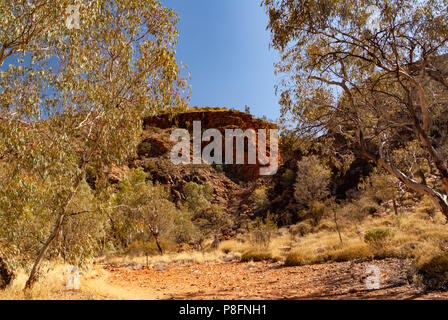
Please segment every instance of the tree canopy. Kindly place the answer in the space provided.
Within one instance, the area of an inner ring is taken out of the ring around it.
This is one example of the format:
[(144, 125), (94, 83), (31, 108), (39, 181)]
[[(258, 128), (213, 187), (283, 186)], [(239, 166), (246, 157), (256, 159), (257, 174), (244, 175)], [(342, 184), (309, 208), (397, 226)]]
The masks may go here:
[[(311, 138), (324, 135), (343, 137), (349, 148), (359, 155), (372, 161), (398, 179), (412, 191), (428, 195), (435, 201), (444, 214), (448, 216), (447, 196), (448, 192), (447, 141), (447, 80), (448, 2), (443, 0), (376, 1), (306, 0), (267, 0), (263, 2), (270, 19), (268, 27), (272, 36), (272, 46), (282, 54), (276, 70), (282, 77), (278, 85), (283, 119), (297, 124), (296, 129), (301, 136)], [(414, 173), (424, 166), (432, 177), (418, 182)]]
[[(142, 126), (141, 119), (143, 115), (167, 107), (182, 107), (188, 98), (185, 79), (180, 76), (180, 68), (175, 58), (177, 35), (177, 15), (170, 9), (164, 8), (158, 0), (118, 0), (72, 1), (60, 0), (18, 1), (0, 0), (0, 136), (0, 150), (1, 172), (0, 211), (10, 219), (21, 219), (22, 206), (29, 205), (32, 217), (48, 212), (46, 220), (55, 223), (51, 229), (43, 229), (46, 240), (41, 248), (27, 285), (30, 286), (38, 270), (39, 264), (68, 216), (77, 214), (70, 209), (89, 166), (100, 173), (113, 164), (120, 165), (134, 154)], [(68, 6), (76, 6), (79, 10), (79, 28), (70, 25), (71, 13)], [(3, 226), (6, 235), (14, 237), (14, 224)]]

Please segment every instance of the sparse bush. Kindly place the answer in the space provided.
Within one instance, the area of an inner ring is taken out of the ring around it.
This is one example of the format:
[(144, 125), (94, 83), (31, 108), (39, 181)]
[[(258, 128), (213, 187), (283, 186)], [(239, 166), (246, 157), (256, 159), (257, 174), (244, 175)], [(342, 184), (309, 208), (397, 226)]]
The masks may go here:
[(284, 263), (285, 266), (301, 266), (309, 264), (312, 260), (312, 258), (299, 252), (295, 251), (294, 252), (290, 252), (287, 256)]
[(327, 231), (332, 232), (337, 231), (336, 229), (336, 225), (334, 220), (330, 220), (329, 218), (325, 218), (325, 219), (320, 220), (318, 225), (314, 227), (314, 232)]
[(303, 157), (297, 164), (296, 182), (294, 186), (294, 196), (297, 202), (305, 206), (314, 200), (316, 201), (325, 199), (329, 194), (328, 186), (330, 181), (330, 170), (320, 163), (318, 156), (314, 156)]
[(311, 223), (312, 221), (313, 226), (317, 226), (322, 219), (323, 217), (327, 215), (329, 211), (327, 208), (327, 204), (317, 200), (312, 200), (308, 205), (308, 209), (303, 210), (300, 214), (300, 216), (306, 219), (310, 219)]
[(293, 225), (291, 225), (289, 229), (291, 234), (295, 236), (296, 235), (303, 236), (311, 232), (313, 228), (312, 224), (311, 224), (310, 220), (306, 220)]
[(435, 221), (436, 216), (437, 212), (437, 209), (432, 201), (432, 200), (425, 196), (421, 202), (417, 205), (416, 209), (416, 213), (421, 217), (424, 219), (430, 219), (431, 221)]
[(242, 252), (246, 251), (248, 246), (247, 244), (237, 240), (231, 239), (233, 240), (230, 240), (222, 241), (219, 246), (219, 249), (223, 252), (227, 254), (231, 252)]
[(193, 217), (194, 222), (205, 236), (222, 232), (231, 228), (234, 222), (233, 217), (228, 214), (224, 212), (222, 208), (216, 205), (213, 205), (209, 207), (202, 210)]
[(273, 257), (271, 252), (270, 251), (266, 249), (257, 248), (253, 248), (243, 253), (241, 257), (240, 262), (249, 262), (253, 261), (254, 262), (270, 260), (278, 260)]
[(161, 243), (178, 242), (183, 242), (190, 241), (198, 237), (199, 233), (192, 221), (192, 213), (184, 208), (177, 208), (175, 204), (170, 201), (170, 192), (163, 186), (146, 181), (147, 174), (141, 168), (129, 171), (128, 176), (119, 184), (119, 192), (112, 197), (115, 204), (109, 216), (110, 222), (110, 233), (113, 237), (115, 241), (115, 246), (125, 249), (135, 241), (149, 242), (154, 241)]
[(393, 235), (390, 229), (388, 228), (380, 227), (378, 228), (374, 228), (370, 229), (365, 233), (364, 237), (364, 241), (374, 248), (376, 250), (381, 251), (385, 249), (387, 245), (390, 241)]
[(370, 197), (362, 196), (359, 200), (357, 200), (360, 211), (361, 216), (363, 217), (371, 215), (377, 212), (379, 208), (378, 204), (373, 200)]
[(277, 225), (272, 214), (269, 211), (264, 221), (261, 217), (257, 217), (249, 226), (249, 234), (251, 243), (255, 245), (264, 247), (268, 247), (271, 241), (271, 238), (277, 229)]
[(391, 200), (398, 190), (397, 183), (395, 178), (387, 174), (383, 174), (381, 170), (376, 167), (373, 172), (367, 177), (363, 179), (360, 184), (360, 188), (364, 191), (365, 195), (378, 204)]
[(253, 202), (257, 207), (261, 207), (268, 203), (267, 188), (268, 187), (264, 185), (260, 187), (254, 190), (254, 191), (249, 198), (249, 200)]
[(332, 250), (324, 254), (319, 258), (324, 262), (341, 262), (364, 258), (373, 256), (369, 247), (364, 244), (360, 243), (355, 243), (355, 244), (344, 246), (340, 248)]

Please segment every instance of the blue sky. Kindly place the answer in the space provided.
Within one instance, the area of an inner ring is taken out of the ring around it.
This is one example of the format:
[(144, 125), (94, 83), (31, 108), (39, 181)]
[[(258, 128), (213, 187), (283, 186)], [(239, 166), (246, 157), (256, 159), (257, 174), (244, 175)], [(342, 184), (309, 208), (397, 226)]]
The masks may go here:
[(269, 49), (270, 34), (266, 29), (268, 18), (260, 4), (262, 0), (161, 0), (164, 5), (173, 9), (178, 13), (180, 20), (178, 25), (179, 33), (179, 41), (177, 49), (177, 57), (179, 62), (186, 64), (191, 75), (190, 83), (192, 87), (191, 106), (227, 107), (243, 110), (246, 104), (250, 107), (251, 113), (259, 117), (264, 115), (273, 120), (277, 119), (279, 115), (278, 97), (275, 96), (274, 87), (276, 81), (273, 64), (277, 59), (277, 54), (273, 49)]

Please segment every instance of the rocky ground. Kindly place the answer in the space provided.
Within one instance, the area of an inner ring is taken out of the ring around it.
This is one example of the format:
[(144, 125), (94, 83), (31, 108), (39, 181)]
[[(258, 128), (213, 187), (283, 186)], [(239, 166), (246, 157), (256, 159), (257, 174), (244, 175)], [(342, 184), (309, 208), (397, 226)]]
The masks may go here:
[[(356, 261), (297, 267), (284, 267), (279, 263), (262, 262), (250, 263), (240, 263), (236, 260), (221, 263), (183, 264), (164, 264), (149, 266), (136, 265), (132, 266), (104, 266), (106, 281), (110, 286), (119, 287), (133, 292), (136, 298), (149, 299), (265, 299), (448, 299), (448, 293), (438, 292), (424, 293), (409, 283), (408, 275), (409, 263), (398, 259), (386, 259), (378, 261)], [(371, 265), (378, 267), (380, 274), (380, 288), (369, 290), (366, 286), (366, 281), (369, 276), (366, 272), (366, 268)]]

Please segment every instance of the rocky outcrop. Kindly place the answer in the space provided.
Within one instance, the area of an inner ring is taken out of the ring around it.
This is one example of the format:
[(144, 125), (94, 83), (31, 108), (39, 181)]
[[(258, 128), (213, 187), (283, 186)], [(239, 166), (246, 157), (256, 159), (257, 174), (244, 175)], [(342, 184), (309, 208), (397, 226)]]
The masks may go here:
[[(280, 220), (279, 224), (297, 223), (297, 212), (301, 209), (295, 201), (293, 185), (297, 168), (297, 161), (303, 157), (299, 150), (289, 152), (288, 157), (284, 159), (279, 155), (280, 166), (276, 175), (266, 177), (262, 180), (259, 174), (260, 164), (228, 165), (214, 165), (202, 164), (174, 165), (169, 158), (170, 151), (174, 144), (170, 139), (170, 133), (178, 127), (193, 132), (193, 121), (201, 121), (202, 130), (216, 128), (224, 135), (226, 129), (277, 129), (276, 125), (259, 119), (255, 119), (252, 115), (232, 110), (191, 108), (184, 112), (170, 113), (144, 118), (144, 133), (140, 144), (137, 150), (138, 157), (132, 161), (131, 167), (142, 167), (147, 172), (151, 174), (151, 179), (165, 185), (170, 185), (172, 197), (175, 202), (184, 200), (183, 191), (183, 186), (191, 181), (201, 184), (208, 182), (214, 187), (213, 203), (223, 207), (226, 212), (242, 220), (255, 216), (265, 215), (268, 211), (278, 215)], [(332, 168), (333, 174), (331, 186), (332, 194), (338, 198), (345, 198), (348, 191), (356, 188), (361, 178), (369, 174), (372, 168), (370, 163), (357, 157), (345, 173), (339, 172), (336, 168)], [(269, 204), (261, 207), (255, 205), (251, 202), (250, 197), (255, 189), (266, 183), (271, 185), (269, 193)], [(341, 140), (336, 144), (342, 150), (348, 146)], [(248, 181), (252, 182), (249, 188), (242, 186)], [(268, 141), (266, 153), (270, 154)]]
[[(168, 113), (160, 115), (148, 117), (144, 119), (144, 128), (147, 130), (151, 128), (157, 128), (163, 130), (178, 128), (186, 129), (193, 132), (193, 121), (200, 121), (202, 130), (211, 129), (211, 128), (219, 130), (223, 137), (222, 145), (225, 145), (224, 135), (226, 129), (240, 129), (244, 131), (248, 129), (254, 129), (257, 135), (252, 143), (257, 146), (258, 134), (258, 129), (266, 129), (267, 133), (266, 154), (269, 159), (271, 153), (270, 144), (269, 129), (278, 129), (278, 126), (263, 120), (254, 118), (252, 115), (238, 111), (218, 108), (191, 108), (187, 111), (173, 114)], [(264, 166), (258, 158), (256, 164), (248, 164), (247, 144), (245, 148), (244, 160), (245, 164), (223, 165), (223, 169), (228, 176), (235, 181), (250, 181), (255, 180), (260, 177), (260, 168)], [(139, 148), (139, 155), (144, 155), (146, 151), (144, 144), (149, 143), (151, 146), (150, 156), (160, 156), (170, 149), (166, 144), (166, 137), (162, 140), (153, 137), (149, 138), (147, 136)], [(225, 153), (223, 149), (223, 162), (224, 164)], [(279, 155), (279, 161), (281, 164), (281, 155)], [(209, 143), (204, 142), (203, 147)], [(234, 156), (236, 147), (234, 143)]]
[[(191, 108), (184, 112), (168, 113), (144, 118), (144, 129), (141, 141), (137, 148), (137, 157), (129, 162), (129, 167), (134, 168), (142, 167), (149, 175), (150, 180), (170, 187), (172, 201), (176, 203), (185, 199), (183, 188), (189, 181), (201, 184), (209, 183), (213, 188), (213, 195), (212, 204), (220, 206), (227, 213), (236, 218), (235, 230), (249, 217), (254, 215), (254, 210), (250, 206), (248, 199), (251, 193), (246, 183), (260, 178), (259, 169), (263, 166), (259, 163), (238, 165), (194, 164), (173, 164), (170, 158), (170, 151), (176, 142), (170, 141), (171, 132), (175, 129), (180, 128), (189, 130), (191, 139), (193, 139), (193, 121), (201, 121), (201, 126), (203, 131), (210, 128), (218, 129), (224, 137), (225, 129), (252, 129), (256, 131), (260, 129), (277, 129), (277, 125), (255, 118), (251, 115), (237, 111), (217, 108), (213, 109), (209, 108), (202, 109), (196, 108)], [(111, 168), (108, 172), (108, 176), (115, 181), (123, 174), (116, 168)], [(267, 145), (267, 155), (270, 155), (269, 139)], [(245, 148), (245, 157), (247, 161), (247, 148)], [(209, 143), (205, 142), (202, 147)]]

